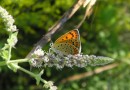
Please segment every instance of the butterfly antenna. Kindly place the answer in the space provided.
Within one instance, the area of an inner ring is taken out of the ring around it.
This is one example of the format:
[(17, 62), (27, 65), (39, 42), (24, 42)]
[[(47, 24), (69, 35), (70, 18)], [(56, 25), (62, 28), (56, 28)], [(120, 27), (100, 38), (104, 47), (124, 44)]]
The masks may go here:
[(50, 39), (50, 43), (53, 43), (52, 39), (51, 41)]

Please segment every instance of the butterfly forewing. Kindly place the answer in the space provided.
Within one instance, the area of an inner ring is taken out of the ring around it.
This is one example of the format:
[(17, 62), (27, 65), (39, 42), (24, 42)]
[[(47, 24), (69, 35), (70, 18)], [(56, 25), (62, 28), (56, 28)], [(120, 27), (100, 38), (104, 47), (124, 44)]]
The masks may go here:
[(79, 39), (79, 34), (78, 30), (72, 30), (70, 31), (58, 38), (55, 42), (56, 43), (65, 42), (63, 41), (75, 39)]

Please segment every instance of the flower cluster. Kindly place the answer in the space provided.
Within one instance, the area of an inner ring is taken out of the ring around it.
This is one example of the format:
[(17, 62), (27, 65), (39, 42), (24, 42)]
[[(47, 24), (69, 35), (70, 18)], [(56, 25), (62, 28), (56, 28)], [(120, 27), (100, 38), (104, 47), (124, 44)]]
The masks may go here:
[(57, 55), (53, 53), (49, 53), (44, 51), (41, 50), (43, 49), (37, 49), (32, 55), (31, 60), (30, 58), (30, 62), (31, 66), (36, 67), (46, 66), (51, 67), (55, 66), (56, 68), (61, 69), (65, 67), (65, 66), (67, 67), (71, 67), (75, 66), (80, 67), (80, 68), (85, 67), (89, 65), (91, 66), (104, 65), (109, 63), (113, 61), (113, 59), (108, 57), (99, 56), (91, 55), (81, 55), (83, 54), (71, 55), (63, 56)]
[[(0, 6), (0, 16), (2, 19), (6, 27), (6, 29), (9, 33), (9, 38), (7, 40), (8, 45), (12, 47), (15, 47), (15, 43), (16, 44), (18, 40), (17, 41), (18, 28), (17, 30), (16, 25), (12, 24), (14, 23), (14, 20), (12, 16), (10, 15), (9, 14), (5, 9)], [(5, 47), (6, 47), (6, 46), (5, 45)]]
[[(43, 58), (45, 53), (43, 53), (45, 52), (40, 49), (38, 49), (30, 56), (32, 56), (30, 60), (30, 62), (31, 66), (36, 67), (41, 67), (43, 62), (43, 59), (41, 58)], [(45, 59), (44, 58), (44, 60), (45, 60)]]
[(4, 22), (6, 26), (6, 30), (10, 32), (14, 32), (18, 30), (17, 29), (15, 25), (13, 25), (14, 21), (13, 17), (10, 15), (8, 13), (5, 9), (0, 6), (0, 17), (2, 17)]
[(53, 85), (55, 84), (51, 81), (47, 81), (49, 82), (45, 83), (44, 87), (47, 88), (49, 88), (49, 90), (57, 90), (57, 87)]

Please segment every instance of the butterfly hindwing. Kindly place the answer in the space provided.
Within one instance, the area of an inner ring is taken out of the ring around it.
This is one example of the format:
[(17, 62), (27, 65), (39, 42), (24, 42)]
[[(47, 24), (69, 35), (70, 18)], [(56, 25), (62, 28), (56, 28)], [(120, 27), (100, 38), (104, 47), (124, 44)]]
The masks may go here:
[(63, 55), (67, 55), (72, 54), (72, 55), (77, 54), (79, 53), (78, 49), (73, 45), (72, 45), (68, 43), (58, 43), (60, 44), (56, 44), (52, 47), (56, 50), (56, 52), (60, 54), (61, 52)]

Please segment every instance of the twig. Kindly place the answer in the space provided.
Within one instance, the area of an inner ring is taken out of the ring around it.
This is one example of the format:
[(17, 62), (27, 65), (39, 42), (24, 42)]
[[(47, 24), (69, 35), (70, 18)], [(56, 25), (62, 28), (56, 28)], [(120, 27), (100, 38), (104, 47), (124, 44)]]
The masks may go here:
[(120, 64), (117, 63), (113, 63), (115, 64), (112, 64), (98, 68), (93, 71), (87, 72), (84, 73), (71, 76), (60, 81), (63, 83), (65, 83), (69, 81), (79, 80), (80, 79), (91, 76), (95, 74), (96, 74), (109, 70), (118, 66)]
[(71, 18), (78, 9), (82, 6), (85, 1), (86, 0), (78, 0), (68, 11), (64, 13), (64, 14), (59, 21), (50, 28), (47, 34), (46, 34), (35, 44), (33, 48), (26, 57), (29, 58), (30, 57), (32, 53), (34, 53), (35, 50), (39, 48), (42, 48), (45, 44), (51, 40), (51, 36), (61, 27), (62, 27), (65, 22)]
[(92, 11), (92, 7), (88, 12), (88, 9), (86, 7), (86, 11), (84, 16), (80, 23), (76, 26), (76, 28), (80, 28), (83, 23), (87, 17), (89, 17), (91, 15), (93, 10)]
[[(97, 0), (92, 0), (88, 1), (90, 0), (85, 0), (84, 5), (83, 3), (84, 8), (86, 5), (87, 7), (85, 13), (85, 14), (83, 18), (79, 24), (78, 24), (76, 28), (80, 28), (80, 27), (83, 23), (85, 20), (87, 16), (88, 18), (91, 14), (93, 10), (92, 8), (96, 1)], [(89, 6), (87, 6), (87, 5), (88, 5)]]

